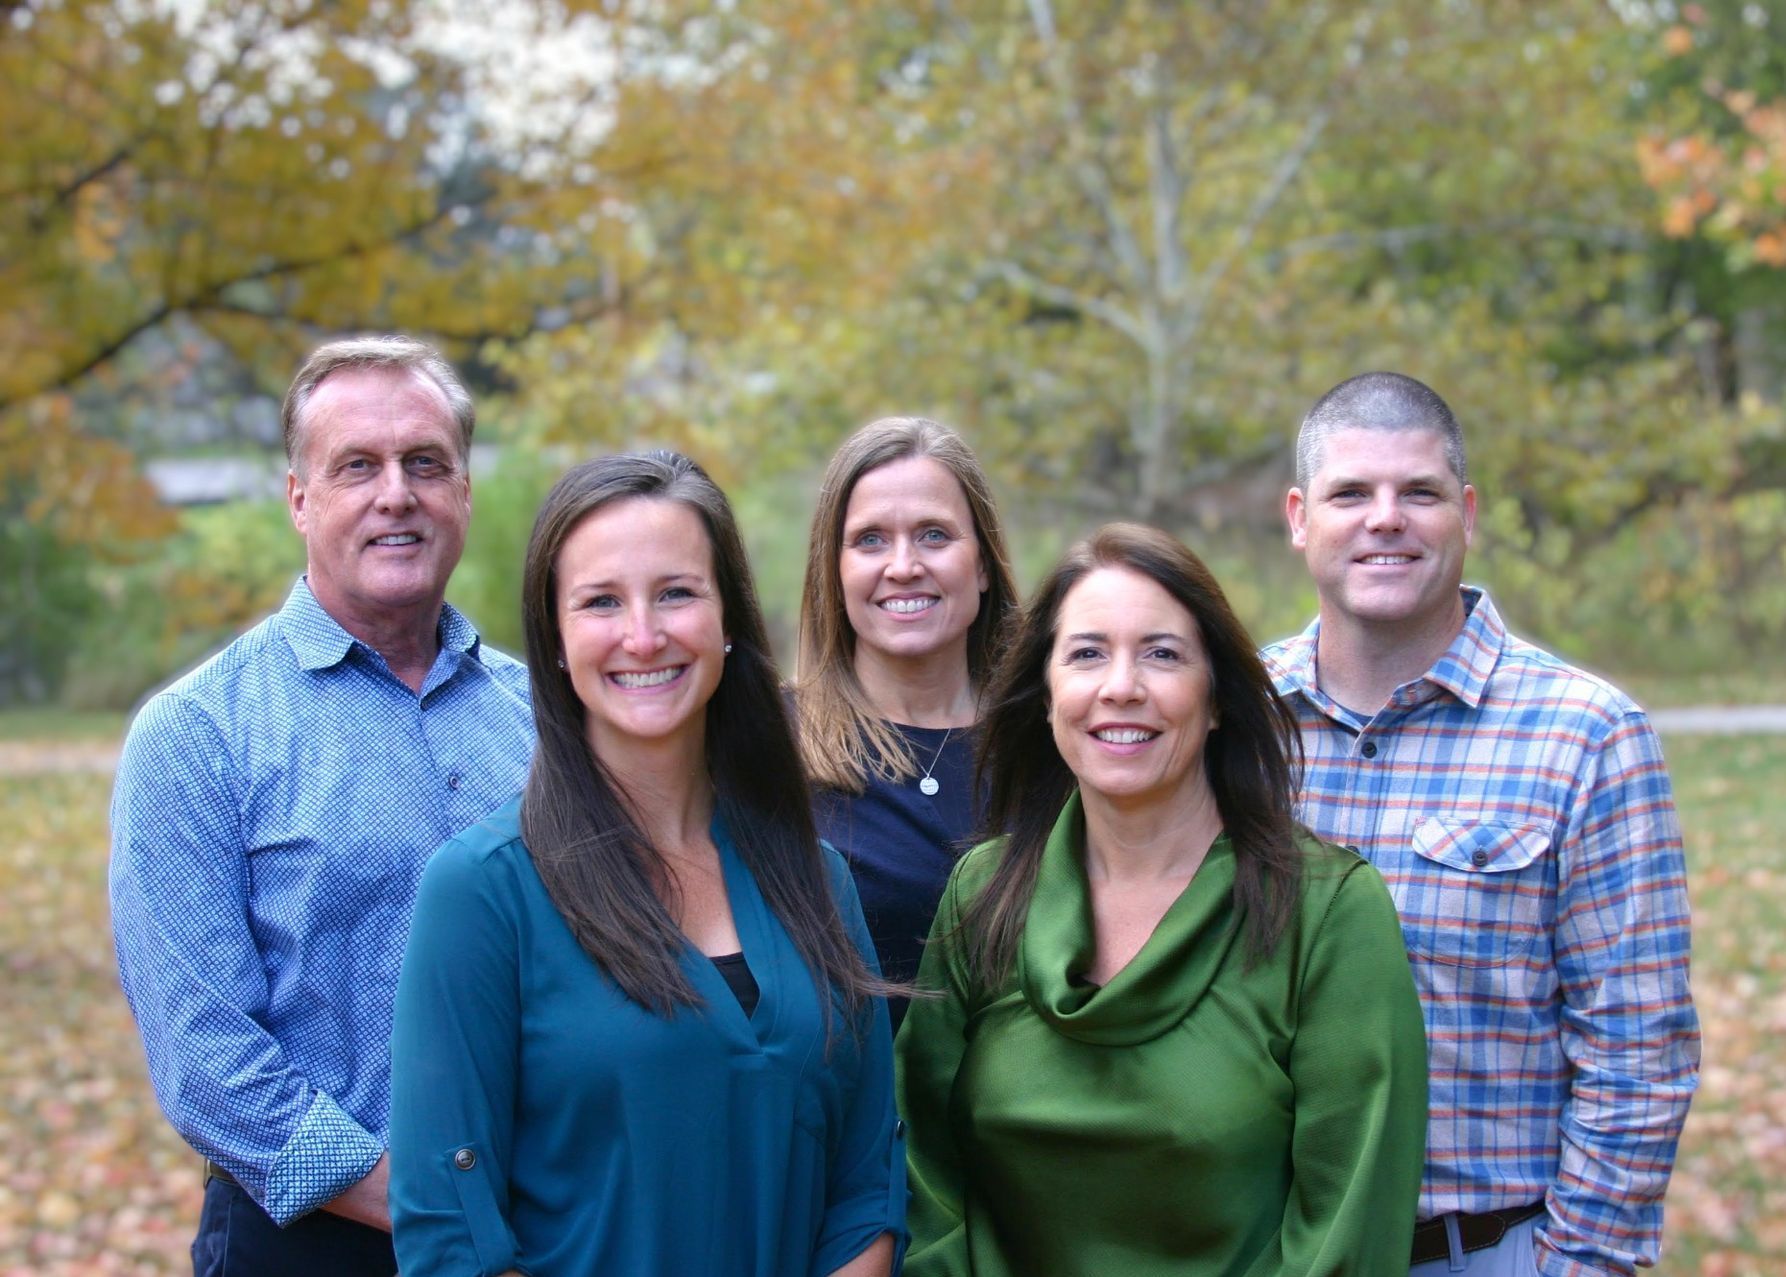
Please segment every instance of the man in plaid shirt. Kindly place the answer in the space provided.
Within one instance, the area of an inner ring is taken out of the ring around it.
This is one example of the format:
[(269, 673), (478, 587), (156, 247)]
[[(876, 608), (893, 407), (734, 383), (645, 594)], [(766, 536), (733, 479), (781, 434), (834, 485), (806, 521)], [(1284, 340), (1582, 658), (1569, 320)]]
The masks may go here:
[(1689, 920), (1680, 837), (1661, 749), (1644, 713), (1619, 690), (1508, 633), (1486, 593), (1460, 584), (1477, 511), (1457, 422), (1442, 399), (1422, 383), (1394, 373), (1369, 373), (1341, 383), (1316, 403), (1301, 428), (1286, 518), (1318, 588), (1319, 615), (1301, 635), (1266, 649), (1267, 664), (1301, 724), (1307, 757), (1300, 816), (1319, 835), (1356, 848), (1382, 871), (1396, 900), (1426, 1016), (1431, 1077), (1428, 1146), (1412, 1273), (1566, 1277), (1628, 1273), (1658, 1258), (1662, 1199), (1697, 1074), (1700, 1036), (1688, 986)]

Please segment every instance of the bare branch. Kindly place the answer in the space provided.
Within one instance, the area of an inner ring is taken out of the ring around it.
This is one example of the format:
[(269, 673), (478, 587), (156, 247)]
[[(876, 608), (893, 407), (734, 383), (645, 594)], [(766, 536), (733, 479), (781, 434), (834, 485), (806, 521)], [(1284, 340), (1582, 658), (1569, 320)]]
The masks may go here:
[(989, 269), (1021, 293), (1049, 303), (1083, 313), (1116, 330), (1141, 345), (1147, 341), (1147, 330), (1143, 321), (1128, 311), (1102, 298), (1042, 279), (1017, 263), (1006, 260), (988, 262)]
[(1297, 141), (1279, 160), (1268, 180), (1256, 196), (1228, 245), (1211, 263), (1201, 278), (1199, 292), (1206, 300), (1233, 264), (1252, 244), (1262, 223), (1275, 208), (1308, 159), (1331, 118), (1329, 110), (1324, 106), (1316, 109), (1307, 120)]
[(1170, 305), (1182, 296), (1185, 280), (1185, 256), (1180, 230), (1186, 183), (1178, 164), (1170, 117), (1171, 105), (1161, 96), (1156, 96), (1147, 124), (1146, 138), (1155, 261), (1156, 286), (1159, 297)]
[(1081, 190), (1104, 223), (1112, 253), (1134, 289), (1144, 290), (1148, 284), (1149, 268), (1134, 231), (1123, 218), (1112, 182), (1088, 137), (1067, 52), (1060, 43), (1050, 0), (1028, 0), (1029, 11), (1044, 53), (1043, 64), (1070, 130), (1068, 143), (1077, 154), (1069, 164)]

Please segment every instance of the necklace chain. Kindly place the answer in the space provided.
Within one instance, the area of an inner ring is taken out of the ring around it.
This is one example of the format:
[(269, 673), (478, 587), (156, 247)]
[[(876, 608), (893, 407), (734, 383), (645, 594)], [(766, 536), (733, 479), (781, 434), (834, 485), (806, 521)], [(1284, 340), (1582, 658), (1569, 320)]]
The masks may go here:
[(932, 774), (940, 761), (941, 755), (953, 731), (951, 726), (946, 731), (933, 759), (918, 783), (918, 787), (921, 793), (928, 797), (936, 795), (940, 789), (940, 782), (936, 780)]

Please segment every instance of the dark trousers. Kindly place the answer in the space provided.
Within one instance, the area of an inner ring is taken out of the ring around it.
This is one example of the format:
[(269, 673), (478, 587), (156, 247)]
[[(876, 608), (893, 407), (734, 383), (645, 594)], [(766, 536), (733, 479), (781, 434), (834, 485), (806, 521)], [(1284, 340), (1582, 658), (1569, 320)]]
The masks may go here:
[(239, 1185), (214, 1177), (207, 1183), (198, 1232), (192, 1247), (194, 1277), (393, 1277), (398, 1267), (389, 1233), (322, 1211), (311, 1212), (281, 1230)]

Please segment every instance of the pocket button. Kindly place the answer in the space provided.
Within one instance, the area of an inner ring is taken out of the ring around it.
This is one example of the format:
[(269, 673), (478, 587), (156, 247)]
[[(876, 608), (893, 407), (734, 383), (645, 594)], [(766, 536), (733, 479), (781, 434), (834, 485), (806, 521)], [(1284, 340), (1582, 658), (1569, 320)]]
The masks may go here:
[(1478, 867), (1482, 867), (1488, 864), (1491, 858), (1490, 854), (1486, 849), (1478, 848), (1472, 852), (1471, 857), (1472, 864)]

